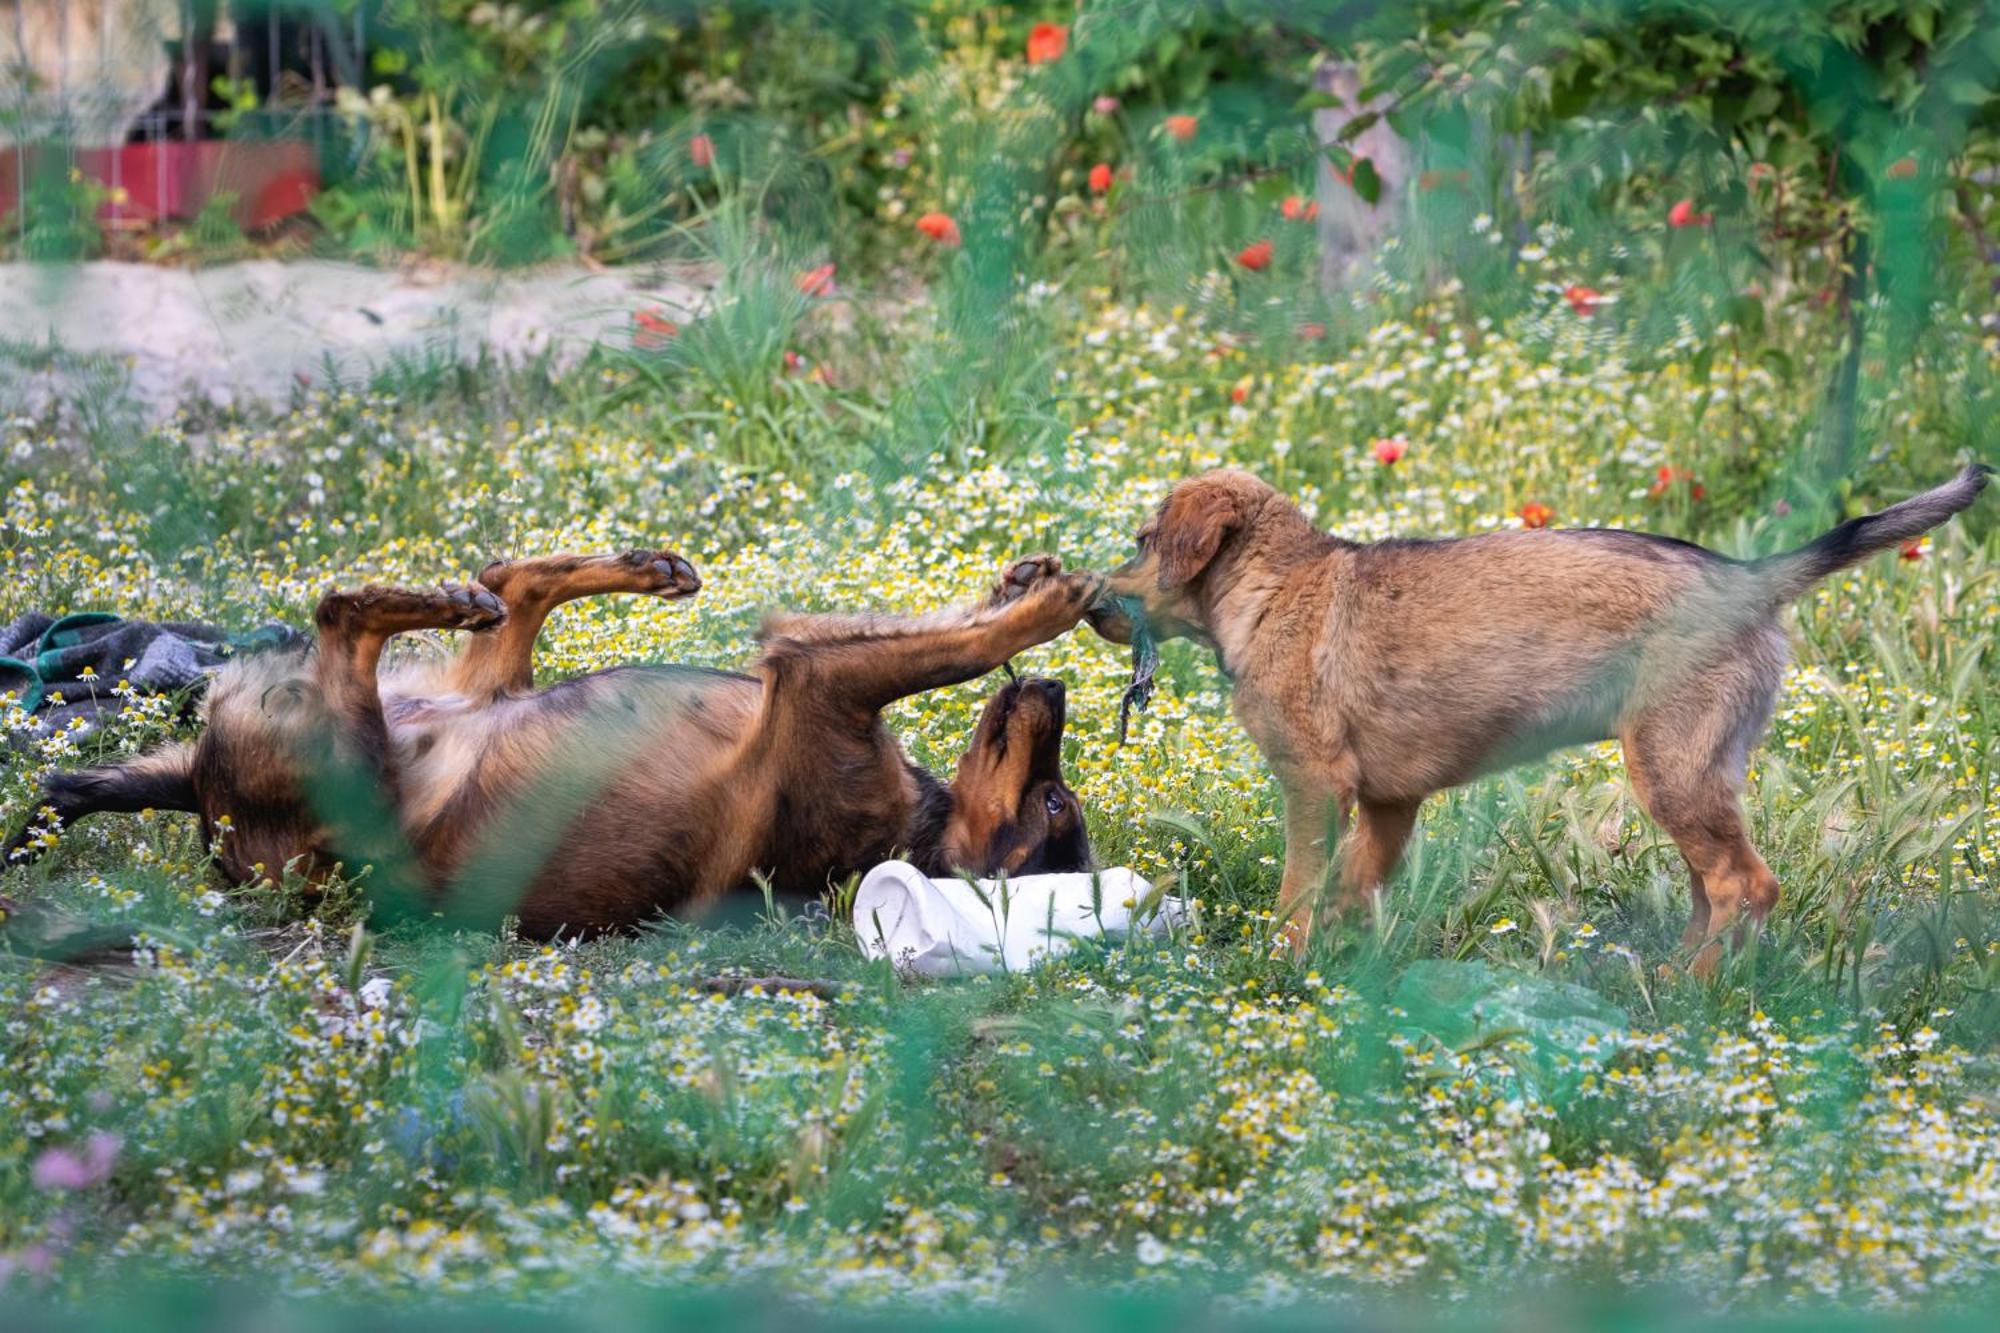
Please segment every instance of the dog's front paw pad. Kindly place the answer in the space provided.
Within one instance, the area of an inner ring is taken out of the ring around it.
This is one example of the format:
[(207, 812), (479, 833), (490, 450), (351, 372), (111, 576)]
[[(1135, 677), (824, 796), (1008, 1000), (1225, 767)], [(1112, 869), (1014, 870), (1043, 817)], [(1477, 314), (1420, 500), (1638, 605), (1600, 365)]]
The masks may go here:
[(994, 601), (1009, 602), (1017, 599), (1036, 585), (1061, 574), (1062, 566), (1059, 557), (1047, 554), (1031, 556), (1015, 561), (1007, 567), (994, 590)]
[(663, 549), (652, 550), (642, 549), (628, 552), (622, 557), (649, 586), (645, 589), (658, 596), (670, 599), (691, 596), (701, 588), (701, 579), (691, 563), (674, 551)]
[(447, 583), (441, 586), (440, 593), (444, 600), (448, 623), (446, 627), (476, 631), (494, 628), (507, 620), (506, 604), (480, 582), (463, 585)]

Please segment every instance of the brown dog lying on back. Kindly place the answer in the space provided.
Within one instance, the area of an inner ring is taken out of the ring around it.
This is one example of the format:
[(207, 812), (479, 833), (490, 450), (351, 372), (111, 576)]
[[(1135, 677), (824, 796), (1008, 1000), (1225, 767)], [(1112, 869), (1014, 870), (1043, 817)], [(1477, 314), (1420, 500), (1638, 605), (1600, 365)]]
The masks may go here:
[[(1987, 468), (1974, 464), (1945, 486), (1840, 526), (1800, 550), (1745, 563), (1678, 540), (1616, 530), (1505, 531), (1455, 540), (1352, 543), (1319, 531), (1273, 487), (1242, 471), (1222, 470), (1179, 484), (1138, 534), (1139, 554), (1109, 577), (1109, 593), (1137, 598), (1154, 637), (1190, 636), (1213, 649), (1234, 685), (1233, 712), (1269, 760), (1284, 793), (1287, 850), (1278, 906), (1295, 951), (1304, 949), (1327, 876), (1328, 854), (1352, 806), (1356, 828), (1343, 851), (1337, 907), (1355, 908), (1391, 874), (1426, 796), (1562, 745), (1618, 738), (1637, 800), (1676, 843), (1691, 871), (1693, 911), (1683, 939), (1700, 971), (1712, 970), (1725, 929), (1764, 918), (1780, 896), (1777, 880), (1748, 840), (1739, 801), (1749, 750), (1772, 712), (1787, 653), (1778, 612), (1829, 573), (1923, 533), (1970, 505), (1986, 483)], [(1131, 623), (1107, 606), (1089, 617), (1104, 637), (1129, 643)]]
[[(232, 662), (208, 689), (203, 733), (119, 764), (50, 776), (38, 805), (65, 824), (98, 811), (183, 810), (199, 814), (204, 841), (229, 879), (256, 884), (289, 866), (317, 885), (337, 867), (372, 866), (376, 904), (483, 928), (512, 913), (530, 937), (635, 925), (658, 913), (685, 913), (760, 875), (778, 889), (815, 894), (840, 877), (900, 854), (933, 875), (1079, 871), (1091, 863), (1081, 806), (1060, 771), (1065, 698), (1058, 681), (1010, 682), (991, 698), (949, 783), (912, 764), (879, 715), (898, 698), (977, 678), (1076, 625), (1101, 583), (1046, 556), (1015, 561), (983, 603), (923, 616), (776, 615), (764, 622), (761, 653), (748, 674), (675, 667), (620, 667), (532, 689), (532, 647), (550, 610), (573, 598), (623, 592), (685, 598), (700, 586), (695, 570), (671, 551), (622, 554), (546, 556), (492, 564), (468, 587), (332, 591), (319, 603), (314, 647)], [(380, 665), (389, 638), (414, 630), (477, 630), (452, 660)], [(42, 845), (35, 819), (0, 853), (0, 866), (29, 858)]]

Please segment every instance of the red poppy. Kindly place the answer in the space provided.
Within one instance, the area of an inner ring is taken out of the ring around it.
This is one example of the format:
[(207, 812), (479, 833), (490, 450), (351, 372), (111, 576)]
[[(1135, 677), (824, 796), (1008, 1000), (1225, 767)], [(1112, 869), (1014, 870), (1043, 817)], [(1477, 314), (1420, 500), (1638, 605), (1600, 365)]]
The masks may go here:
[(1113, 170), (1107, 163), (1098, 163), (1089, 171), (1088, 182), (1089, 189), (1094, 193), (1102, 194), (1108, 192), (1113, 182)]
[(948, 247), (957, 247), (961, 242), (961, 234), (955, 221), (948, 214), (938, 211), (930, 211), (919, 217), (915, 224), (918, 230), (933, 240)]
[(795, 285), (800, 292), (810, 297), (824, 297), (832, 294), (834, 287), (835, 264), (830, 262), (800, 273), (795, 276)]
[(1320, 322), (1308, 322), (1301, 325), (1298, 333), (1303, 337), (1310, 340), (1317, 340), (1325, 337), (1327, 333), (1327, 326)]
[(1239, 381), (1230, 389), (1231, 402), (1239, 404), (1245, 402), (1249, 394), (1249, 385), (1247, 381)]
[(714, 162), (714, 142), (707, 134), (696, 134), (689, 139), (688, 152), (691, 163), (698, 169), (706, 170), (712, 167)]
[(1533, 529), (1545, 528), (1555, 514), (1551, 507), (1543, 503), (1530, 501), (1521, 507), (1518, 513), (1524, 528)]
[(795, 373), (803, 367), (804, 361), (800, 354), (790, 348), (783, 351), (783, 362), (785, 370), (789, 373)]
[(1066, 51), (1069, 34), (1068, 26), (1051, 22), (1038, 22), (1031, 27), (1026, 44), (1026, 57), (1029, 65), (1037, 65), (1053, 61), (1061, 57)]
[(1889, 179), (1902, 180), (1913, 178), (1918, 174), (1919, 168), (1918, 160), (1914, 156), (1906, 155), (1891, 163), (1887, 168), (1885, 174)]
[(1564, 289), (1563, 296), (1577, 316), (1586, 318), (1590, 317), (1603, 298), (1600, 292), (1587, 286), (1572, 284)]
[(634, 311), (633, 320), (637, 327), (634, 337), (634, 345), (644, 349), (656, 348), (679, 333), (678, 324), (666, 318), (658, 307)]
[(1705, 498), (1705, 486), (1694, 478), (1691, 472), (1664, 465), (1657, 470), (1655, 481), (1649, 489), (1649, 496), (1656, 498), (1665, 495), (1675, 483), (1687, 484), (1691, 498), (1698, 501)]
[(1667, 219), (1670, 226), (1676, 228), (1707, 225), (1712, 219), (1712, 213), (1696, 213), (1692, 198), (1684, 198), (1674, 203), (1669, 210)]
[(1919, 560), (1924, 556), (1923, 539), (1921, 536), (1903, 543), (1899, 548), (1900, 559), (1907, 561), (1914, 561)]
[(1386, 466), (1393, 465), (1405, 456), (1408, 447), (1407, 442), (1399, 438), (1382, 438), (1374, 441), (1372, 448), (1373, 454), (1378, 463)]
[(1281, 214), (1287, 221), (1311, 221), (1317, 218), (1319, 211), (1318, 202), (1305, 200), (1297, 195), (1290, 195), (1283, 200), (1280, 207)]
[(1196, 116), (1178, 114), (1169, 116), (1164, 121), (1167, 132), (1178, 141), (1187, 142), (1196, 135), (1200, 124)]
[(1244, 247), (1237, 255), (1237, 262), (1245, 268), (1254, 271), (1264, 270), (1270, 265), (1273, 254), (1273, 246), (1269, 240), (1259, 240)]

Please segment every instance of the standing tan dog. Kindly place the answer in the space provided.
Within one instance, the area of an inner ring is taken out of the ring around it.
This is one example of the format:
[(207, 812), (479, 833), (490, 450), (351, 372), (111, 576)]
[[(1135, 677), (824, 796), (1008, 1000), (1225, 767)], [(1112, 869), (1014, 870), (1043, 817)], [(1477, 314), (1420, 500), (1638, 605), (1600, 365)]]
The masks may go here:
[[(1713, 968), (1725, 930), (1764, 918), (1780, 896), (1777, 880), (1748, 840), (1739, 800), (1750, 748), (1771, 714), (1787, 654), (1778, 612), (1831, 572), (1923, 533), (1968, 506), (1985, 485), (1988, 469), (1973, 464), (1947, 485), (1837, 527), (1803, 549), (1743, 563), (1680, 540), (1615, 530), (1506, 531), (1455, 540), (1352, 543), (1321, 532), (1271, 485), (1232, 469), (1181, 482), (1138, 533), (1139, 555), (1109, 576), (1110, 593), (1138, 599), (1155, 638), (1190, 636), (1212, 648), (1234, 683), (1233, 712), (1270, 761), (1285, 794), (1286, 856), (1278, 906), (1295, 951), (1304, 949), (1327, 875), (1329, 850), (1353, 806), (1356, 827), (1344, 850), (1336, 906), (1355, 908), (1391, 874), (1426, 796), (1562, 745), (1618, 738), (1638, 801), (1676, 843), (1691, 870), (1693, 911), (1683, 939), (1703, 973)], [(1129, 643), (1132, 624), (1103, 603), (1089, 619), (1105, 638)]]

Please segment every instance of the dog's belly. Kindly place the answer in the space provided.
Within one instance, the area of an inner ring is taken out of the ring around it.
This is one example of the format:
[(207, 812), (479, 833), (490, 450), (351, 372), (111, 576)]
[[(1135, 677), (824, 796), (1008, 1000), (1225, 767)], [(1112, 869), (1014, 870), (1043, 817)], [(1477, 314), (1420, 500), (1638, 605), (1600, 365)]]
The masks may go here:
[(1354, 753), (1358, 790), (1368, 798), (1412, 800), (1539, 757), (1557, 748), (1600, 741), (1613, 736), (1632, 687), (1638, 654), (1631, 645), (1607, 646), (1588, 658), (1572, 655), (1566, 671), (1532, 679), (1509, 667), (1491, 671), (1474, 662), (1455, 663), (1445, 672), (1409, 672), (1396, 677), (1393, 695), (1372, 683), (1365, 703), (1348, 711), (1346, 733)]
[(674, 906), (698, 885), (719, 841), (726, 839), (729, 803), (717, 789), (718, 777), (757, 713), (762, 688), (751, 678), (711, 672), (625, 669), (576, 679), (529, 696), (505, 698), (479, 708), (446, 698), (420, 700), (392, 709), (405, 827), (436, 880), (447, 883), (462, 879), (499, 913), (518, 913), (524, 932), (537, 935), (631, 924)]
[[(763, 687), (753, 678), (712, 675), (623, 685), (615, 696), (557, 701), (568, 713), (544, 707), (522, 722), (498, 716), (500, 735), (483, 738), (462, 791), (483, 791), (488, 844), (516, 850), (501, 876), (525, 885), (516, 912), (524, 935), (633, 926), (657, 915), (691, 911), (762, 874), (784, 892), (818, 892), (833, 874), (885, 860), (902, 834), (917, 797), (903, 754), (885, 728), (852, 735), (812, 729), (773, 748), (761, 731)], [(470, 731), (481, 721), (476, 713), (449, 728)], [(499, 773), (518, 774), (501, 792)]]

